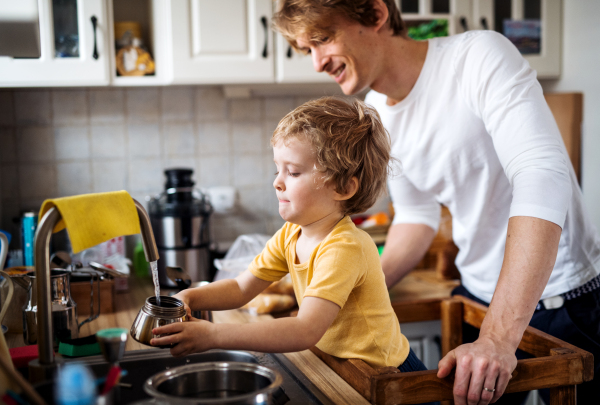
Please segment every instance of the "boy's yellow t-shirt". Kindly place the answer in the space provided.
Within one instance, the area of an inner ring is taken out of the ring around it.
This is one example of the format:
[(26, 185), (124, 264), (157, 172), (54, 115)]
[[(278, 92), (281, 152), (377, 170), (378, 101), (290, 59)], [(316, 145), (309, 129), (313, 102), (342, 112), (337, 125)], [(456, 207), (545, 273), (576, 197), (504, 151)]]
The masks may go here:
[(299, 225), (287, 223), (270, 239), (262, 253), (256, 257), (249, 268), (252, 274), (265, 281), (277, 281), (290, 272), (293, 283), (295, 295), (300, 306), (304, 297), (318, 297), (333, 302), (341, 308), (337, 316), (316, 347), (326, 353), (341, 358), (355, 358), (362, 359), (373, 367), (398, 366), (404, 362), (409, 352), (409, 343), (405, 336), (401, 334), (399, 323), (391, 305), (377, 248), (369, 235), (356, 227), (349, 217), (344, 217), (324, 240), (315, 248), (307, 262), (296, 265), (296, 244), (300, 229)]

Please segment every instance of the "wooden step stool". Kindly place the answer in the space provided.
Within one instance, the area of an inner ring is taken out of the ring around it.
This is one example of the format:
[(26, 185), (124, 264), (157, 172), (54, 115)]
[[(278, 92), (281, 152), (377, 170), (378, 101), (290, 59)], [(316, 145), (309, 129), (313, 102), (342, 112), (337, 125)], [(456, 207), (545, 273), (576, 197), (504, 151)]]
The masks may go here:
[[(550, 405), (576, 405), (576, 385), (593, 379), (594, 367), (592, 354), (529, 326), (524, 333), (519, 349), (531, 354), (535, 358), (519, 360), (505, 392), (509, 393), (550, 388)], [(371, 403), (381, 405), (406, 404), (416, 404), (435, 401), (449, 401), (445, 404), (452, 404), (454, 373), (443, 379), (437, 378), (437, 370), (402, 373), (395, 367), (389, 367), (374, 369), (362, 360), (337, 358), (324, 353), (315, 347), (310, 350), (314, 353)], [(421, 321), (441, 320), (442, 330), (442, 357), (462, 343), (462, 322), (480, 328), (488, 308), (460, 295), (449, 299), (436, 299), (397, 303), (391, 303), (401, 323)]]

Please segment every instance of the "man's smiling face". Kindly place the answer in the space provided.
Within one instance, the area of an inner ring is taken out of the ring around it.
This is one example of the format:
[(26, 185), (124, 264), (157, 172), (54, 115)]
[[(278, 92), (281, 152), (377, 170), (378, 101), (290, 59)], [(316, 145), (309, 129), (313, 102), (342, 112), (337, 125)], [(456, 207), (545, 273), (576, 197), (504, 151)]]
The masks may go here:
[(311, 54), (314, 68), (317, 72), (326, 72), (339, 84), (345, 95), (355, 94), (371, 85), (376, 78), (373, 59), (377, 56), (377, 50), (373, 36), (374, 32), (374, 27), (366, 27), (356, 22), (346, 19), (338, 18), (335, 22), (334, 28), (335, 35), (318, 42), (311, 41), (307, 34), (295, 39), (300, 50)]

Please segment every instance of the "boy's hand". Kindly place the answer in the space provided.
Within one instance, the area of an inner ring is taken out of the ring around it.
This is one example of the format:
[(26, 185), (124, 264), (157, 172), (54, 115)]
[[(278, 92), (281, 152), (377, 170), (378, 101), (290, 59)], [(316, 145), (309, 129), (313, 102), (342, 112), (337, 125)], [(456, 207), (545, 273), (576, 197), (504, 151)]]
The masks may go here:
[(173, 298), (176, 298), (182, 301), (189, 321), (190, 320), (192, 319), (191, 311), (191, 309), (189, 306), (189, 298), (187, 294), (184, 292), (187, 290), (183, 290), (173, 296)]
[(201, 352), (216, 348), (213, 337), (214, 333), (214, 324), (210, 322), (190, 317), (190, 321), (186, 322), (179, 322), (156, 328), (152, 330), (154, 335), (169, 335), (157, 338), (153, 338), (150, 342), (152, 346), (173, 346), (170, 350), (171, 355), (175, 357), (181, 357), (192, 353)]

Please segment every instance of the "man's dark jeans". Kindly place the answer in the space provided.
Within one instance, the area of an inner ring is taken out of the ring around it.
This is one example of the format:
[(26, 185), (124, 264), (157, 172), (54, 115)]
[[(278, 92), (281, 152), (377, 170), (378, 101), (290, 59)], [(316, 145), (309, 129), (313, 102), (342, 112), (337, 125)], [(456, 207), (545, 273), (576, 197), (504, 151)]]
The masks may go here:
[[(579, 404), (600, 404), (600, 288), (593, 291), (571, 300), (565, 301), (563, 307), (550, 310), (543, 309), (536, 310), (530, 322), (531, 326), (594, 354), (594, 380), (577, 386), (577, 398)], [(525, 402), (528, 392), (504, 395), (496, 404), (518, 405)], [(479, 337), (479, 330), (469, 325), (463, 324), (463, 343), (471, 343)], [(462, 295), (487, 306), (490, 305), (477, 298), (461, 285), (453, 290), (452, 295)], [(549, 405), (549, 389), (539, 391), (545, 403)], [(532, 358), (532, 356), (518, 349), (516, 355), (518, 359)]]

